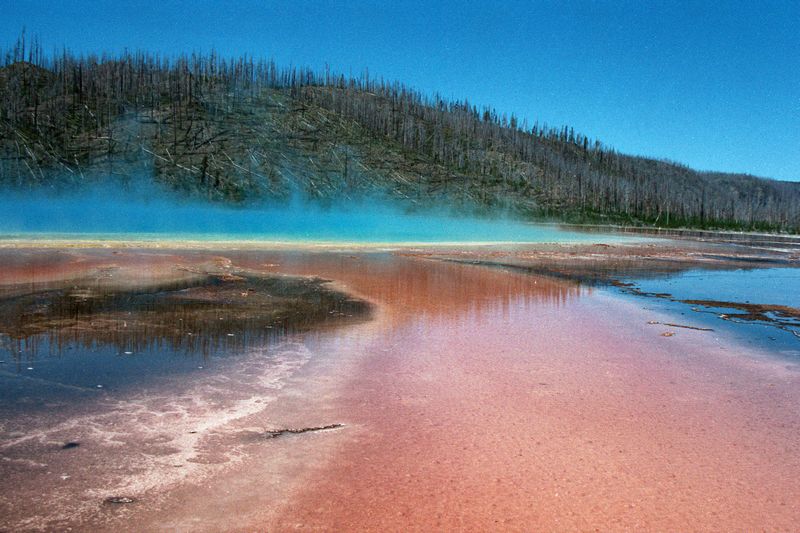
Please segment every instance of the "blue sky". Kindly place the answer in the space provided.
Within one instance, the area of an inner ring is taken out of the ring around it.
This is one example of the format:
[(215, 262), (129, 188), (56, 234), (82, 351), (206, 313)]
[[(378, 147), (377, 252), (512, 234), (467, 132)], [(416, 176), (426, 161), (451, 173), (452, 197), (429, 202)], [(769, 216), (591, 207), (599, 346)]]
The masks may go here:
[(140, 1), (136, 2), (0, 0), (0, 46), (10, 46), (23, 26), (40, 37), (46, 48), (66, 46), (76, 51), (143, 49), (173, 53), (214, 48), (226, 55), (247, 54), (272, 57), (280, 63), (321, 67), (327, 63), (336, 70), (358, 73), (367, 67), (371, 75), (403, 81), (425, 92), (491, 105), (502, 111), (553, 125), (567, 124), (624, 152), (676, 160), (702, 170), (736, 171), (800, 182), (800, 1), (775, 2), (646, 2), (642, 1), (550, 2), (347, 1), (282, 2)]

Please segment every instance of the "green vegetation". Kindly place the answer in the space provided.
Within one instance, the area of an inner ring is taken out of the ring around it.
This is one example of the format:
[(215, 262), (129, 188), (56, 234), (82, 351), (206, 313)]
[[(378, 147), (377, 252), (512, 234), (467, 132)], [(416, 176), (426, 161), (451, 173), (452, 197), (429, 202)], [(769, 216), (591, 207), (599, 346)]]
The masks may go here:
[(23, 38), (0, 61), (0, 185), (21, 188), (42, 186), (67, 188), (111, 177), (126, 179), (144, 171), (178, 191), (216, 201), (240, 203), (264, 198), (285, 200), (297, 192), (324, 203), (380, 194), (415, 206), (429, 206), (576, 222), (800, 232), (800, 184), (732, 174), (698, 172), (676, 163), (624, 155), (566, 127), (531, 126), (488, 108), (427, 97), (400, 84), (291, 68), (279, 69), (273, 62), (194, 55), (170, 59), (142, 53), (128, 53), (118, 56), (43, 55), (37, 43), (27, 44)]

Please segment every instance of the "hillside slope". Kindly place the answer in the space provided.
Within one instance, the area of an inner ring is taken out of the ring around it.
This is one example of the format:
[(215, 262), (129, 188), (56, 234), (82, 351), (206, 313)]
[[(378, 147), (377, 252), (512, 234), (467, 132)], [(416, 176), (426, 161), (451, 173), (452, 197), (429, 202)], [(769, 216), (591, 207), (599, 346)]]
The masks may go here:
[(381, 195), (414, 205), (574, 221), (791, 231), (800, 231), (800, 184), (730, 174), (697, 172), (679, 164), (620, 154), (568, 128), (529, 127), (486, 108), (429, 98), (400, 85), (291, 69), (278, 69), (273, 63), (194, 56), (171, 61), (139, 53), (113, 58), (61, 56), (50, 60), (32, 52), (27, 59), (9, 56), (0, 71), (0, 184), (20, 188), (43, 186), (70, 188), (96, 180), (125, 179), (144, 173), (191, 196), (238, 203), (262, 199), (284, 200), (297, 193), (322, 202)]

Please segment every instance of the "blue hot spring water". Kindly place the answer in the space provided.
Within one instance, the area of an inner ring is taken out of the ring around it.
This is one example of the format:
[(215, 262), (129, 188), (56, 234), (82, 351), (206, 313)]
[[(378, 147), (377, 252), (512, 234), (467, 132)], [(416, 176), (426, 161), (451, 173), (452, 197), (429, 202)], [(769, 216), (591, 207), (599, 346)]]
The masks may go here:
[(162, 191), (124, 197), (117, 191), (98, 191), (76, 195), (4, 194), (0, 200), (0, 238), (59, 238), (84, 237), (101, 239), (152, 240), (167, 239), (295, 241), (368, 243), (435, 242), (585, 242), (629, 240), (634, 238), (620, 235), (604, 235), (564, 230), (553, 224), (532, 224), (502, 218), (486, 219), (452, 215), (442, 212), (406, 212), (391, 204), (366, 201), (355, 204), (326, 206), (297, 200), (284, 205), (267, 205), (232, 207), (208, 203), (183, 201)]

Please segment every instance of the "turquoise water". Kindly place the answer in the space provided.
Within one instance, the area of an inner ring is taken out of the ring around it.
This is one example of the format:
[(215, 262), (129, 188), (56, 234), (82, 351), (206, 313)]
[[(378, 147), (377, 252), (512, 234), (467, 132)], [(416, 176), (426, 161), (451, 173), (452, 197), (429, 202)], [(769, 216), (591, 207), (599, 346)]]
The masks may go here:
[(243, 208), (234, 208), (218, 205), (161, 200), (116, 200), (100, 194), (87, 197), (53, 197), (44, 199), (21, 196), (14, 199), (0, 199), (0, 238), (37, 238), (70, 239), (78, 238), (140, 240), (245, 240), (380, 243), (473, 242), (597, 242), (642, 241), (640, 237), (591, 233), (562, 229), (556, 224), (532, 224), (500, 218), (486, 219), (452, 216), (442, 213), (407, 213), (389, 205), (363, 203), (353, 206), (327, 208), (316, 204), (294, 202), (290, 205)]

